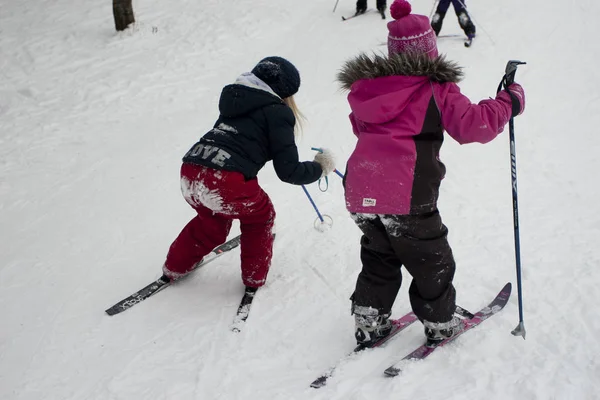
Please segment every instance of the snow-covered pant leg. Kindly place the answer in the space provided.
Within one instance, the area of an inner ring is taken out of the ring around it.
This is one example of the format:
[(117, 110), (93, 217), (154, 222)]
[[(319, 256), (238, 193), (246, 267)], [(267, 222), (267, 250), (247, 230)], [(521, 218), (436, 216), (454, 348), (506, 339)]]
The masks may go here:
[(356, 305), (376, 308), (382, 313), (389, 313), (401, 284), (401, 274), (400, 269), (403, 264), (413, 278), (409, 291), (410, 299), (413, 310), (420, 319), (435, 322), (443, 322), (451, 320), (455, 307), (455, 290), (452, 284), (455, 270), (455, 265), (451, 249), (447, 241), (447, 229), (442, 223), (439, 213), (435, 212), (416, 216), (410, 215), (379, 215), (359, 214), (355, 215), (355, 221), (364, 234), (361, 240), (361, 257), (363, 268), (357, 280), (356, 288), (352, 298)]
[(476, 34), (476, 29), (466, 9), (465, 0), (452, 0), (453, 6), (458, 19), (459, 24), (467, 36), (470, 38), (474, 37)]
[(431, 21), (431, 25), (437, 37), (440, 33), (445, 16), (452, 0), (440, 0)]
[(180, 277), (194, 269), (196, 263), (202, 260), (212, 249), (225, 242), (231, 228), (232, 218), (216, 211), (222, 211), (224, 206), (222, 197), (220, 193), (227, 183), (223, 178), (225, 172), (191, 164), (184, 163), (181, 168), (181, 188), (184, 198), (197, 214), (184, 228), (172, 244), (170, 248), (162, 271), (168, 276), (175, 279)]
[(458, 15), (462, 12), (467, 10), (466, 9), (465, 7), (466, 5), (466, 0), (451, 0), (453, 7), (457, 16)]
[(353, 306), (370, 307), (378, 310), (380, 314), (389, 314), (402, 283), (401, 262), (391, 245), (387, 232), (378, 216), (367, 214), (353, 214), (353, 218), (362, 232), (360, 256), (363, 267), (358, 276), (354, 293), (351, 298)]
[(447, 240), (448, 229), (443, 224), (438, 211), (419, 215), (397, 216), (382, 216), (381, 218), (390, 238), (394, 250), (413, 279), (408, 292), (413, 310), (419, 319), (434, 322), (446, 322), (451, 320), (455, 310), (456, 291), (452, 283), (455, 271), (455, 263), (451, 249)]
[(225, 241), (233, 219), (239, 219), (241, 230), (241, 258), (242, 280), (246, 286), (259, 287), (264, 284), (271, 262), (274, 236), (272, 232), (275, 215), (275, 211), (269, 197), (260, 187), (256, 178), (248, 180), (239, 172), (216, 170), (206, 167), (184, 163), (181, 170), (182, 192), (187, 202), (197, 211), (198, 215), (182, 232), (172, 246), (165, 264), (170, 272), (191, 271), (194, 263), (213, 249)]
[(231, 227), (232, 220), (217, 214), (205, 207), (199, 205), (194, 207), (197, 214), (183, 229), (176, 239), (171, 245), (162, 271), (173, 280), (181, 277), (194, 269), (195, 265), (203, 259), (212, 249), (225, 242)]
[(248, 202), (243, 212), (239, 215), (241, 234), (241, 258), (242, 278), (244, 285), (256, 288), (264, 285), (271, 263), (274, 238), (273, 233), (273, 228), (275, 217), (275, 211), (271, 201), (267, 194), (259, 187), (257, 181), (253, 180), (256, 186), (255, 195), (251, 202)]

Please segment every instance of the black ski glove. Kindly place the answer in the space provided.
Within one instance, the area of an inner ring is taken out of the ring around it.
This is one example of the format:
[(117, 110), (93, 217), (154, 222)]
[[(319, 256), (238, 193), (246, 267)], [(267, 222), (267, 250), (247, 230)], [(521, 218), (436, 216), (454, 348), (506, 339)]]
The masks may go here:
[(511, 119), (519, 115), (521, 110), (521, 105), (519, 100), (517, 96), (516, 96), (509, 90), (509, 86), (514, 82), (514, 76), (517, 70), (515, 70), (508, 75), (506, 74), (504, 75), (498, 87), (497, 94), (503, 89), (508, 93), (511, 99), (511, 108), (512, 112), (511, 115)]

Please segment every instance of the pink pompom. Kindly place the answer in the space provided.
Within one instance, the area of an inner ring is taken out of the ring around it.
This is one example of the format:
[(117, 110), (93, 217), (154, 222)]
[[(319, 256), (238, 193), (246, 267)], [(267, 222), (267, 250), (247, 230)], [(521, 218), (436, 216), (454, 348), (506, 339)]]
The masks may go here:
[(410, 14), (411, 10), (412, 10), (411, 5), (410, 3), (404, 0), (396, 0), (390, 7), (390, 13), (392, 17), (396, 20), (397, 20)]

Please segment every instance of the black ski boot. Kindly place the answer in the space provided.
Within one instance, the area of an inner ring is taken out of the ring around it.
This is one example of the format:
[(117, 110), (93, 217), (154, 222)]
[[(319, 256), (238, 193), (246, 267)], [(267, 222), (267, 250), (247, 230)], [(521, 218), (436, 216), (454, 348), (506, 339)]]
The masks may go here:
[(367, 347), (371, 347), (377, 341), (389, 335), (392, 329), (392, 324), (389, 318), (390, 314), (379, 314), (378, 310), (370, 307), (354, 306), (353, 310), (355, 318), (355, 337), (358, 345), (362, 345)]
[(453, 337), (462, 330), (464, 326), (462, 319), (458, 317), (454, 316), (449, 322), (435, 322), (423, 321), (426, 339), (427, 339), (426, 345), (430, 347), (434, 347), (444, 340)]

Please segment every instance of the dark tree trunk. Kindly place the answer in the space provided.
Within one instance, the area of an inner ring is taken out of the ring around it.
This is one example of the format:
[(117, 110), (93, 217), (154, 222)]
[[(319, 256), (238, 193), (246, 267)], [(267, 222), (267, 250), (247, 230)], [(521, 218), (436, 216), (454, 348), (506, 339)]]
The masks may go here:
[(122, 31), (126, 29), (129, 25), (135, 22), (135, 20), (132, 5), (132, 0), (113, 0), (113, 13), (116, 27), (117, 31)]

